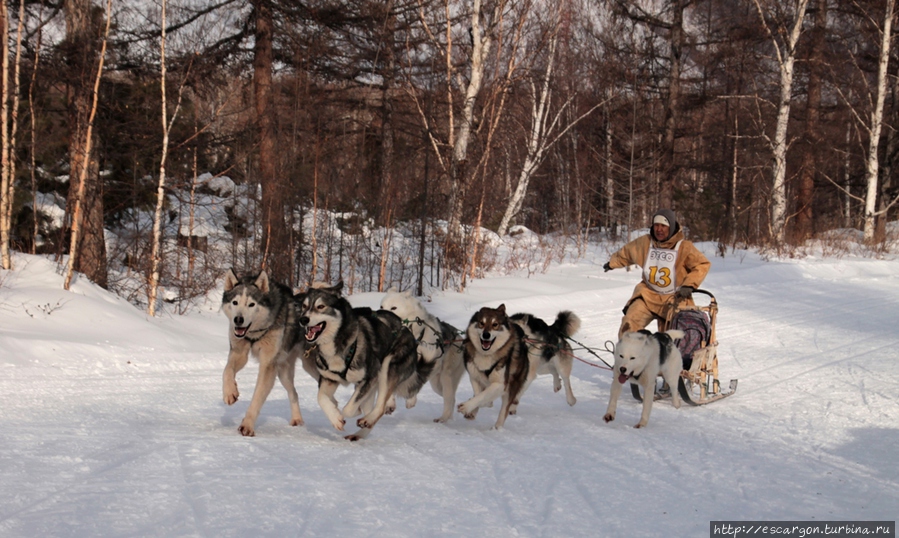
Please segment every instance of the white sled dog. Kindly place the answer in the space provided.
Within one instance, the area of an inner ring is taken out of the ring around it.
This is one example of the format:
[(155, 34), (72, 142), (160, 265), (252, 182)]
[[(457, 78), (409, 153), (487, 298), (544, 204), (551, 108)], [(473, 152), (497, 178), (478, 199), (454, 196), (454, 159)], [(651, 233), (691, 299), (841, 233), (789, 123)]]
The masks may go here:
[(573, 364), (573, 356), (571, 347), (567, 340), (579, 330), (581, 323), (580, 317), (569, 311), (559, 311), (553, 325), (549, 325), (543, 320), (529, 313), (518, 313), (510, 317), (512, 322), (519, 325), (524, 330), (529, 352), (530, 368), (526, 389), (537, 375), (552, 374), (554, 391), (559, 392), (564, 384), (567, 403), (572, 407), (576, 402), (571, 385), (570, 377)]
[(469, 375), (475, 396), (458, 405), (458, 411), (470, 420), (475, 419), (478, 409), (489, 405), (498, 397), (502, 396), (502, 405), (494, 429), (501, 429), (508, 415), (512, 413), (527, 382), (529, 371), (528, 349), (524, 339), (524, 332), (518, 325), (511, 322), (503, 305), (496, 308), (483, 307), (473, 315), (468, 325), (464, 342), (464, 362)]
[[(346, 418), (357, 416), (361, 412), (366, 414), (356, 421), (360, 431), (345, 437), (352, 441), (363, 439), (386, 412), (388, 403), (395, 394), (414, 402), (416, 396), (430, 375), (434, 362), (419, 359), (415, 338), (396, 315), (389, 311), (366, 308), (355, 308), (341, 295), (342, 281), (331, 287), (312, 287), (302, 295), (299, 323), (304, 326), (309, 359), (314, 360), (319, 376), (318, 403), (335, 429), (343, 432)], [(338, 386), (353, 384), (356, 388), (341, 412), (334, 396)]]
[[(255, 389), (245, 416), (238, 429), (243, 436), (255, 436), (255, 424), (261, 409), (273, 387), (276, 375), (287, 391), (291, 410), (291, 426), (299, 426), (304, 424), (294, 383), (295, 364), (298, 357), (302, 355), (304, 347), (301, 331), (297, 323), (298, 309), (291, 290), (285, 286), (270, 281), (266, 272), (237, 278), (233, 270), (229, 270), (225, 278), (222, 308), (230, 323), (229, 339), (230, 349), (223, 375), (223, 401), (228, 405), (232, 405), (238, 400), (239, 394), (235, 374), (245, 367), (251, 354), (260, 362)], [(304, 364), (304, 369), (317, 379), (318, 375), (313, 364)]]
[(397, 315), (410, 330), (418, 343), (418, 352), (421, 359), (435, 363), (429, 379), (431, 386), (435, 392), (443, 398), (444, 405), (442, 415), (433, 421), (443, 423), (451, 418), (455, 407), (456, 392), (465, 369), (461, 342), (454, 342), (459, 331), (451, 325), (442, 321), (427, 311), (418, 299), (414, 297), (410, 291), (401, 292), (391, 289), (381, 301), (380, 307)]
[(670, 330), (664, 333), (652, 333), (646, 329), (641, 331), (624, 333), (614, 347), (615, 358), (609, 404), (603, 419), (608, 423), (615, 419), (617, 403), (622, 387), (627, 382), (636, 383), (643, 387), (643, 406), (641, 418), (634, 428), (640, 428), (647, 425), (653, 403), (657, 376), (661, 375), (671, 388), (672, 402), (675, 408), (679, 408), (681, 404), (678, 388), (678, 380), (683, 367), (682, 357), (674, 342), (684, 337), (684, 332), (679, 330)]

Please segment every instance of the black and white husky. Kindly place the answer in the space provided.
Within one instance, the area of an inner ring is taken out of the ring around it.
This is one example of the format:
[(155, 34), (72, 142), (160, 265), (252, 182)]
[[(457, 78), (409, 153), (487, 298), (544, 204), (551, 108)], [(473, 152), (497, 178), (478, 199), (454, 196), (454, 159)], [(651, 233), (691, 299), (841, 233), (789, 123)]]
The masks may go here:
[(528, 384), (538, 375), (552, 374), (554, 391), (559, 392), (564, 384), (567, 403), (572, 407), (576, 402), (571, 385), (570, 377), (573, 364), (573, 355), (571, 347), (567, 340), (579, 330), (581, 323), (580, 317), (569, 311), (560, 311), (552, 325), (548, 325), (544, 320), (528, 313), (518, 313), (510, 317), (512, 322), (519, 325), (524, 331), (529, 350), (530, 368)]
[(429, 313), (417, 298), (409, 291), (402, 292), (390, 290), (381, 301), (381, 308), (392, 312), (399, 316), (413, 334), (418, 344), (418, 350), (420, 357), (435, 364), (430, 377), (430, 383), (434, 391), (443, 397), (444, 406), (442, 415), (433, 421), (443, 423), (451, 418), (455, 407), (455, 398), (458, 387), (465, 370), (461, 343), (454, 342), (459, 331), (454, 327)]
[[(303, 354), (304, 344), (301, 331), (297, 323), (298, 309), (291, 290), (285, 286), (270, 281), (266, 272), (238, 278), (230, 269), (225, 278), (222, 307), (229, 320), (230, 327), (229, 336), (230, 351), (223, 375), (223, 400), (228, 406), (238, 401), (239, 393), (235, 375), (246, 365), (251, 354), (260, 362), (254, 393), (245, 416), (238, 429), (243, 436), (255, 436), (255, 423), (262, 407), (271, 391), (276, 375), (287, 391), (290, 404), (292, 426), (304, 425), (294, 383), (295, 366), (297, 358)], [(303, 368), (317, 379), (318, 374), (311, 363), (306, 363)]]
[[(419, 360), (415, 338), (396, 315), (388, 311), (353, 307), (341, 294), (342, 286), (342, 282), (332, 287), (313, 287), (301, 295), (300, 323), (304, 326), (309, 358), (313, 360), (320, 375), (318, 397), (319, 404), (333, 426), (340, 431), (344, 430), (345, 418), (357, 416), (361, 411), (366, 414), (356, 421), (360, 431), (345, 438), (355, 441), (364, 438), (385, 413), (389, 402), (395, 394), (413, 401), (428, 378), (434, 365), (433, 361)], [(355, 385), (352, 395), (341, 412), (334, 396), (339, 385)]]
[(497, 398), (502, 396), (502, 405), (494, 428), (501, 429), (508, 415), (512, 412), (528, 380), (529, 370), (528, 351), (523, 330), (516, 324), (512, 323), (505, 310), (505, 305), (501, 305), (497, 308), (483, 307), (473, 315), (468, 325), (464, 342), (464, 362), (469, 375), (474, 393), (473, 397), (458, 406), (458, 410), (468, 419), (474, 419), (479, 408), (487, 406)]
[(678, 380), (684, 365), (680, 352), (674, 342), (684, 337), (684, 332), (679, 330), (670, 330), (664, 333), (652, 333), (646, 329), (641, 331), (624, 333), (614, 347), (615, 358), (609, 404), (604, 418), (605, 422), (612, 422), (615, 418), (617, 403), (622, 387), (626, 382), (637, 383), (643, 387), (643, 406), (641, 418), (634, 428), (640, 428), (647, 425), (654, 399), (654, 392), (657, 376), (661, 375), (666, 383), (671, 387), (672, 401), (675, 408), (679, 408), (681, 403), (678, 391)]

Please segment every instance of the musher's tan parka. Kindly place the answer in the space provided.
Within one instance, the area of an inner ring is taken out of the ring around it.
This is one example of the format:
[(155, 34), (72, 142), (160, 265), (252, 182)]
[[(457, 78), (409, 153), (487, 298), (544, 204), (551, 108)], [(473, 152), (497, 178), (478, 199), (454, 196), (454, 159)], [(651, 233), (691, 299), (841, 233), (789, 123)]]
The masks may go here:
[[(636, 265), (643, 267), (652, 243), (658, 248), (673, 249), (678, 241), (684, 240), (680, 246), (675, 267), (676, 279), (676, 287), (687, 286), (695, 289), (699, 287), (710, 270), (711, 263), (690, 241), (686, 240), (682, 228), (678, 224), (673, 227), (673, 232), (669, 238), (660, 242), (649, 234), (639, 237), (625, 245), (610, 258), (609, 266), (613, 269)], [(624, 309), (625, 314), (619, 332), (619, 336), (624, 332), (640, 330), (648, 325), (654, 317), (664, 319), (667, 313), (667, 308), (673, 304), (674, 294), (661, 294), (648, 287), (645, 281), (641, 280), (636, 286), (632, 295)], [(645, 309), (634, 302), (642, 299)], [(689, 299), (687, 304), (693, 304)]]

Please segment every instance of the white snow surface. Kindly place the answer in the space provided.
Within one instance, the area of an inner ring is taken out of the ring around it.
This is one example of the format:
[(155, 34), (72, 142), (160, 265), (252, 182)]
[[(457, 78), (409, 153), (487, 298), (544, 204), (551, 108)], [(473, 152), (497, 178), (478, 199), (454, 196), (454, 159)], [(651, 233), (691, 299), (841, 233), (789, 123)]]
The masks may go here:
[[(287, 394), (277, 382), (257, 424), (254, 439), (236, 432), (253, 392), (257, 368), (254, 361), (237, 376), (242, 398), (230, 408), (222, 402), (221, 380), (228, 349), (226, 318), (214, 308), (184, 316), (152, 317), (79, 277), (67, 293), (56, 265), (46, 258), (16, 254), (15, 269), (0, 274), (0, 536), (494, 536), (707, 536), (712, 520), (895, 520), (899, 503), (899, 328), (899, 284), (896, 261), (846, 257), (764, 261), (754, 252), (738, 251), (714, 258), (714, 244), (698, 244), (713, 262), (704, 287), (715, 294), (721, 306), (717, 325), (722, 383), (739, 378), (735, 396), (706, 406), (673, 408), (669, 399), (656, 402), (647, 428), (634, 430), (641, 406), (624, 391), (615, 422), (604, 424), (611, 372), (576, 360), (572, 378), (577, 404), (570, 408), (547, 375), (536, 380), (502, 430), (491, 430), (500, 406), (482, 409), (474, 422), (458, 416), (445, 425), (432, 422), (441, 413), (441, 399), (426, 385), (413, 409), (400, 408), (380, 421), (367, 439), (353, 444), (332, 428), (316, 403), (316, 383), (298, 367), (296, 379), (306, 426), (290, 427)], [(472, 282), (466, 293), (434, 292), (426, 308), (461, 329), (478, 308), (504, 303), (510, 312), (530, 312), (551, 322), (559, 310), (573, 310), (583, 321), (575, 339), (611, 361), (603, 346), (616, 335), (622, 308), (640, 275), (637, 271), (601, 271), (606, 258), (601, 249), (581, 260), (526, 277), (492, 277)], [(382, 293), (351, 295), (353, 306), (378, 306)], [(467, 375), (459, 385), (458, 403), (471, 396)], [(600, 364), (587, 350), (578, 349), (577, 358)], [(337, 400), (344, 404), (350, 389), (340, 389)]]

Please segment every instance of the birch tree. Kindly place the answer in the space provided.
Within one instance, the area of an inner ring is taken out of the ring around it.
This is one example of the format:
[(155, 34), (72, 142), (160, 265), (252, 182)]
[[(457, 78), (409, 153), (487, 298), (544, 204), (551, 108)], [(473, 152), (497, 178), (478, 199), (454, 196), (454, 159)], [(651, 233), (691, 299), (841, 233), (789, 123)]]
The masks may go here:
[[(453, 138), (452, 126), (450, 133), (450, 144), (452, 148), (452, 156), (449, 168), (449, 175), (451, 194), (451, 212), (449, 220), (449, 236), (451, 242), (458, 242), (461, 237), (461, 227), (462, 211), (470, 173), (467, 167), (469, 146), (474, 123), (475, 105), (482, 86), (489, 53), (493, 44), (495, 31), (500, 23), (505, 2), (497, 1), (494, 5), (492, 16), (483, 18), (481, 0), (474, 0), (471, 8), (469, 29), (472, 49), (468, 64), (469, 72), (468, 82), (464, 87), (464, 96), (458, 126), (458, 134)], [(451, 21), (447, 16), (447, 76), (449, 84), (448, 91), (452, 92), (452, 79), (455, 75), (452, 60)], [(447, 3), (447, 14), (450, 9)], [(452, 125), (452, 115), (450, 121)]]
[[(13, 204), (15, 197), (16, 159), (15, 154), (18, 120), (20, 77), (20, 70), (23, 48), (22, 44), (25, 7), (24, 0), (20, 0), (16, 36), (16, 49), (13, 70), (13, 79), (11, 89), (8, 77), (8, 45), (5, 39), (3, 46), (2, 77), (3, 99), (1, 115), (3, 124), (2, 131), (2, 185), (0, 189), (0, 261), (0, 265), (5, 269), (12, 269), (12, 264), (9, 250), (12, 225)], [(0, 9), (3, 22), (2, 27), (3, 35), (7, 35), (9, 30), (8, 9), (4, 4)], [(13, 101), (9, 107), (9, 95)]]
[(560, 26), (560, 10), (554, 10), (556, 14), (552, 27), (548, 45), (547, 63), (541, 79), (536, 83), (530, 80), (531, 112), (531, 123), (527, 138), (527, 149), (519, 176), (517, 185), (509, 200), (497, 232), (501, 236), (505, 235), (513, 218), (521, 211), (530, 180), (553, 146), (573, 127), (580, 121), (603, 104), (596, 104), (583, 114), (566, 125), (561, 124), (567, 110), (573, 104), (574, 96), (570, 96), (552, 115), (551, 110), (553, 94), (552, 83)]
[(870, 122), (866, 127), (869, 133), (869, 141), (865, 175), (866, 189), (863, 232), (863, 237), (866, 243), (873, 243), (875, 227), (875, 217), (879, 214), (885, 213), (890, 206), (878, 212), (876, 208), (878, 184), (879, 166), (878, 146), (880, 141), (883, 121), (883, 112), (887, 89), (888, 76), (887, 69), (889, 61), (891, 46), (892, 21), (895, 8), (895, 0), (885, 0), (885, 12), (881, 34), (880, 48), (875, 103), (870, 116)]
[(753, 0), (762, 22), (764, 28), (772, 43), (776, 61), (779, 69), (779, 93), (774, 138), (766, 137), (772, 150), (773, 158), (773, 182), (770, 225), (772, 237), (777, 244), (784, 243), (787, 217), (786, 175), (788, 142), (787, 133), (792, 101), (792, 90), (794, 75), (794, 67), (798, 44), (809, 0), (792, 0), (793, 16), (792, 25), (788, 28), (772, 29), (760, 0)]
[[(148, 281), (148, 312), (149, 316), (155, 316), (157, 298), (160, 276), (161, 250), (163, 210), (165, 196), (166, 174), (166, 167), (169, 145), (169, 135), (173, 124), (178, 114), (181, 92), (170, 121), (167, 112), (167, 98), (166, 87), (167, 77), (166, 54), (166, 20), (167, 0), (162, 0), (161, 5), (160, 65), (161, 118), (162, 132), (162, 144), (157, 191), (156, 206), (154, 216), (153, 232), (151, 252), (151, 269)], [(193, 238), (189, 235), (189, 242)], [(193, 196), (193, 186), (191, 192)]]
[(9, 31), (8, 6), (5, 1), (0, 6), (0, 29), (3, 39), (0, 49), (2, 56), (0, 60), (0, 68), (2, 68), (0, 88), (3, 97), (0, 103), (0, 267), (7, 270), (12, 268), (9, 246), (10, 246), (10, 225), (6, 218), (7, 206), (12, 206), (12, 177), (10, 177), (9, 168), (10, 156), (8, 122), (9, 107), (7, 97), (9, 93), (8, 67), (9, 59), (8, 41), (6, 37)]
[[(93, 124), (97, 110), (99, 93), (111, 20), (112, 0), (107, 0), (105, 13), (106, 21), (96, 74), (92, 86), (76, 83), (70, 106), (74, 122), (72, 129), (74, 133), (70, 151), (72, 177), (73, 203), (74, 208), (71, 221), (71, 240), (63, 287), (68, 291), (75, 271), (79, 266), (82, 247), (89, 254), (88, 259), (83, 265), (89, 268), (91, 280), (105, 288), (106, 282), (105, 239), (103, 234), (102, 199), (97, 170), (91, 170)], [(67, 37), (69, 47), (76, 50), (78, 46), (87, 47), (89, 43), (90, 13), (90, 1), (76, 2), (71, 0), (66, 2)], [(69, 50), (72, 55), (83, 60), (79, 65), (87, 68), (90, 64), (82, 55), (87, 51)], [(82, 245), (81, 238), (86, 229), (90, 245)], [(89, 74), (93, 69), (86, 69)]]

